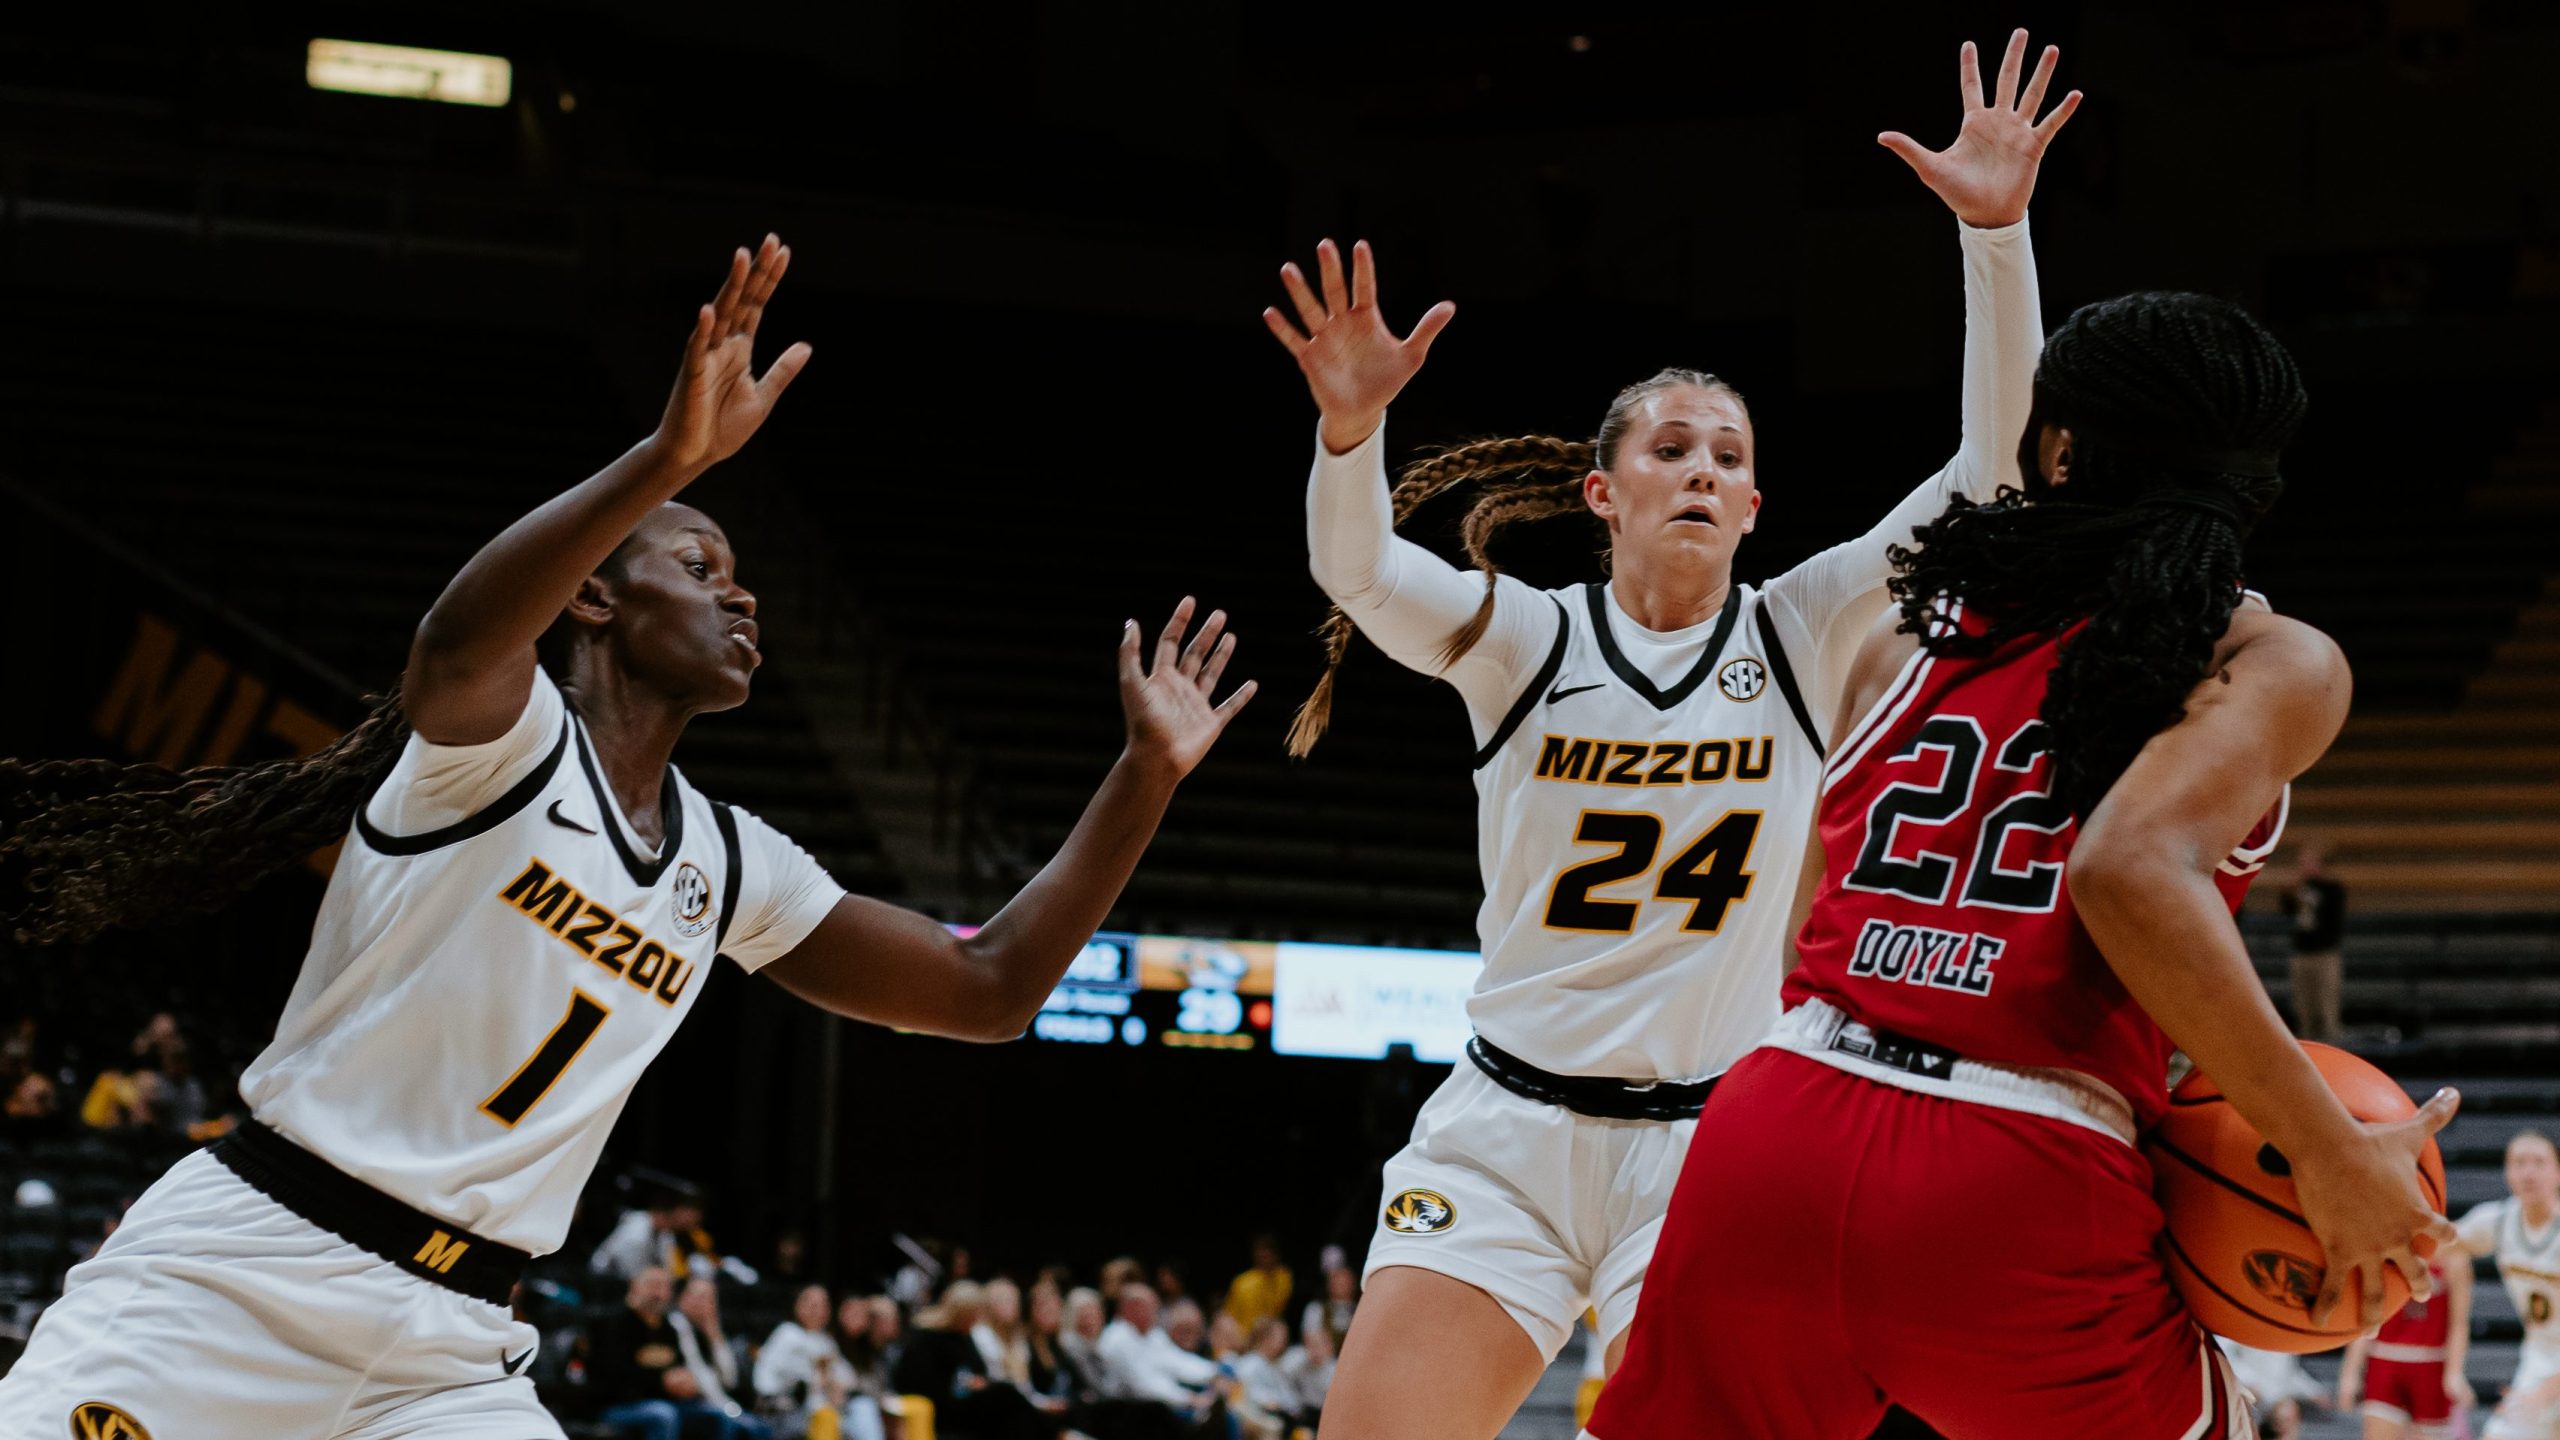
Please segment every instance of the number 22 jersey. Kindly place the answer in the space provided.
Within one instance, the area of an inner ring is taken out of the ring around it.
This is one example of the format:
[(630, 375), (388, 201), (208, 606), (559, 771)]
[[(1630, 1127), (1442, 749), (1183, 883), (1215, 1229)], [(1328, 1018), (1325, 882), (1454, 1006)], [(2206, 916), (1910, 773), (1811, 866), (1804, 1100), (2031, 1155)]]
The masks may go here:
[[(2048, 729), (2038, 715), (2068, 631), (2011, 637), (1986, 656), (1938, 657), (1917, 650), (1831, 762), (1817, 822), (1827, 870), (1796, 946), (1801, 959), (1782, 992), (1787, 1006), (1821, 999), (1869, 1027), (1986, 1063), (2077, 1071), (2111, 1086), (2146, 1128), (2165, 1110), (2170, 1041), (2127, 992), (2077, 918), (2063, 876), (2078, 825), (2055, 796)], [(2281, 835), (2289, 791), (2217, 868), (2216, 887), (2235, 911)]]
[(436, 746), (417, 736), (359, 813), (335, 866), (300, 974), (270, 1045), (242, 1076), (240, 1091), (256, 1118), (360, 1180), (429, 1214), (536, 1255), (556, 1249), (629, 1090), (695, 1002), (718, 955), (752, 970), (797, 946), (844, 894), (811, 857), (752, 814), (708, 800), (670, 766), (662, 782), (663, 842), (653, 855), (632, 838), (599, 768), (589, 736), (550, 678), (537, 671), (524, 712), (506, 735), (480, 746)]

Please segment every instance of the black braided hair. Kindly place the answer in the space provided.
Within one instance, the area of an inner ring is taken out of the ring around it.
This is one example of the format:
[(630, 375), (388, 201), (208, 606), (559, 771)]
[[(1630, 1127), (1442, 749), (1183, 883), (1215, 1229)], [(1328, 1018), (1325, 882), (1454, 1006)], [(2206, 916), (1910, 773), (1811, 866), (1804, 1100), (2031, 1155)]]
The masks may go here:
[[(2203, 295), (2146, 291), (2084, 306), (2047, 339), (2037, 373), (2035, 411), (2019, 456), (2028, 491), (2005, 489), (1988, 505), (1960, 500), (1891, 556), (1902, 630), (1938, 654), (1982, 654), (2014, 636), (2059, 631), (2086, 617), (2087, 627), (2064, 646), (2040, 714), (2052, 733), (2059, 795), (2084, 820), (2151, 737), (2179, 720), (2241, 598), (2243, 541), (2283, 490), (2276, 457), (2300, 424), (2308, 402), (2297, 368), (2280, 342), (2235, 304)], [(2039, 472), (2035, 447), (2046, 423), (2071, 431), (2067, 484), (2052, 485)], [(1952, 599), (1990, 623), (1969, 637), (1940, 624)]]
[[(1443, 669), (1468, 653), (1482, 637), (1492, 618), (1497, 567), (1489, 552), (1493, 539), (1509, 527), (1565, 514), (1589, 514), (1582, 496), (1582, 481), (1594, 469), (1611, 470), (1638, 403), (1663, 390), (1692, 386), (1727, 394), (1740, 406), (1743, 398), (1729, 382), (1704, 371), (1673, 366), (1622, 389), (1612, 401), (1594, 438), (1586, 442), (1539, 435), (1481, 440), (1457, 446), (1413, 463), (1404, 470), (1392, 492), (1392, 524), (1401, 526), (1423, 503), (1466, 482), (1485, 485), (1460, 524), (1463, 553), (1485, 576), (1485, 595), (1477, 611), (1442, 650), (1438, 661)], [(1328, 727), (1337, 674), (1357, 627), (1338, 605), (1330, 607), (1318, 631), (1327, 661), (1317, 685), (1293, 717), (1286, 744), (1289, 754), (1303, 759)]]
[[(34, 946), (88, 940), (113, 927), (136, 928), (221, 909), (260, 881), (344, 837), (353, 815), (400, 756), (411, 732), (396, 684), (350, 732), (316, 753), (255, 765), (187, 769), (95, 759), (31, 761), (0, 758), (0, 906), (0, 919), (18, 944)], [(565, 613), (541, 638), (536, 652), (555, 677), (566, 676), (574, 639)], [(597, 572), (614, 579), (623, 575), (627, 551), (619, 547)]]

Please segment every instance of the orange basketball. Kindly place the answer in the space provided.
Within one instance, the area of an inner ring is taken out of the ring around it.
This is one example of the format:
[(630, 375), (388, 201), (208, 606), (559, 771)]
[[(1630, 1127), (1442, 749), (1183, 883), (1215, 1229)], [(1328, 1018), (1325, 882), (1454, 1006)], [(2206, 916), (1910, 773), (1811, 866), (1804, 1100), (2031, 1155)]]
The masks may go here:
[[(2396, 1268), (2386, 1267), (2384, 1313), (2366, 1318), (2353, 1288), (2324, 1327), (2314, 1325), (2309, 1313), (2325, 1277), (2325, 1256), (2302, 1217), (2288, 1162), (2236, 1110), (2207, 1076), (2197, 1071), (2174, 1090), (2169, 1114), (2143, 1145), (2166, 1221), (2165, 1251), (2173, 1283), (2204, 1328), (2248, 1346), (2279, 1352), (2308, 1353), (2338, 1348), (2402, 1307), (2410, 1292)], [(2417, 1108), (2400, 1087), (2376, 1067), (2339, 1049), (2307, 1042), (2304, 1049), (2351, 1114), (2364, 1121), (2386, 1122), (2407, 1117)], [(2446, 1196), (2442, 1157), (2431, 1139), (2421, 1157), (2421, 1190), (2440, 1213)]]

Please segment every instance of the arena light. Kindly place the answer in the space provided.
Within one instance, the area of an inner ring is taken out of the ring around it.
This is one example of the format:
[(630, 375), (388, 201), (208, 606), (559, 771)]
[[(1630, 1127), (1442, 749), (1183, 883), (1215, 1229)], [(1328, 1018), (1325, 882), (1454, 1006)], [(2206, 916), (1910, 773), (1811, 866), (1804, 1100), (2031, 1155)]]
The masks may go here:
[(335, 39), (313, 39), (308, 50), (306, 79), (314, 89), (489, 107), (505, 105), (511, 93), (512, 66), (504, 57)]

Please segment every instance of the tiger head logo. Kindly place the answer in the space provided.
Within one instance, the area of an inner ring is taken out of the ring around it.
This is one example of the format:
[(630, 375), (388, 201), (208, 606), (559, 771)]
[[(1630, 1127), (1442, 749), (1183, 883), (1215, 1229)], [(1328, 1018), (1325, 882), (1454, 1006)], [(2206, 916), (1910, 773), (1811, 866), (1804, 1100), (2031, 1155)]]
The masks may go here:
[(2243, 1272), (2251, 1287), (2268, 1300), (2308, 1314), (2317, 1298), (2325, 1276), (2325, 1267), (2313, 1261), (2276, 1250), (2261, 1250), (2249, 1253), (2243, 1260)]
[(70, 1440), (151, 1440), (148, 1430), (120, 1407), (101, 1401), (79, 1403), (68, 1417)]
[(1419, 1235), (1442, 1233), (1452, 1228), (1455, 1222), (1454, 1207), (1445, 1196), (1433, 1191), (1421, 1189), (1406, 1189), (1388, 1201), (1381, 1222), (1390, 1230), (1400, 1234)]

